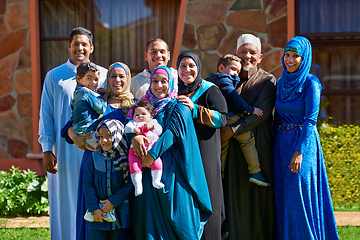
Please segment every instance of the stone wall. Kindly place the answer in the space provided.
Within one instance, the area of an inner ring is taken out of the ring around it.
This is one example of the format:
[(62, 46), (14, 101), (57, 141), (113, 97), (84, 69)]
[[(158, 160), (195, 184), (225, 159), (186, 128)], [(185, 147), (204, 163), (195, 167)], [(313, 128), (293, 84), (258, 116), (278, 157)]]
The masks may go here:
[(287, 0), (199, 0), (189, 0), (187, 5), (186, 16), (181, 51), (189, 50), (194, 52), (200, 57), (202, 64), (202, 76), (206, 77), (212, 72), (216, 72), (216, 67), (219, 56), (229, 53), (235, 53), (236, 49), (236, 41), (239, 36), (244, 33), (251, 33), (261, 38), (263, 59), (259, 66), (262, 68), (275, 75), (276, 78), (280, 77), (282, 70), (281, 62), (282, 50), (287, 42)]
[(33, 150), (32, 136), (33, 132), (32, 127), (32, 105), (31, 82), (31, 71), (29, 33), (29, 4), (28, 0), (0, 0), (0, 82), (0, 159), (11, 158), (25, 158), (26, 154)]

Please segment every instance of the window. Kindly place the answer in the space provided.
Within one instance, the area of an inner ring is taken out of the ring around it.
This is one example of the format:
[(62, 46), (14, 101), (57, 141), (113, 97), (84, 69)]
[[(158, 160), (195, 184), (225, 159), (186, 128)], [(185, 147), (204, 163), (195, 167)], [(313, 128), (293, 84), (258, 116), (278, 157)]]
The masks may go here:
[(324, 88), (322, 95), (329, 101), (329, 105), (327, 109), (327, 114), (332, 117), (331, 123), (336, 124), (359, 124), (360, 118), (360, 15), (357, 13), (360, 8), (360, 1), (356, 0), (302, 0), (296, 2), (296, 13), (297, 35), (305, 36), (311, 41), (313, 48), (313, 61), (312, 72), (318, 76)]
[(95, 52), (91, 55), (91, 60), (100, 65), (106, 68), (112, 63), (116, 61), (120, 61), (126, 63), (130, 68), (133, 75), (141, 71), (147, 67), (144, 57), (146, 43), (152, 38), (159, 37), (165, 40), (168, 44), (171, 51), (173, 50), (179, 10), (181, 0), (175, 0), (171, 1), (163, 0), (79, 0), (75, 1), (67, 0), (58, 1), (44, 0), (40, 0), (40, 31), (41, 35), (40, 39), (41, 43), (41, 68), (42, 80), (49, 70), (65, 62), (69, 56), (67, 48), (68, 41), (68, 37), (74, 27), (81, 26), (91, 30), (94, 35)]

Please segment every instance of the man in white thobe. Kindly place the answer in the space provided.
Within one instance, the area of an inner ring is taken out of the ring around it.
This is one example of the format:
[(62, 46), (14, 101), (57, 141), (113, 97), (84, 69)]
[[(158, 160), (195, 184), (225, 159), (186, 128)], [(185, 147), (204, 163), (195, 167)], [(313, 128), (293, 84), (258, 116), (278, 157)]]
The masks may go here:
[[(94, 49), (92, 33), (86, 29), (79, 27), (73, 29), (69, 39), (68, 48), (70, 53), (70, 57), (67, 62), (49, 71), (45, 78), (41, 101), (39, 127), (39, 142), (42, 146), (44, 167), (47, 171), (48, 183), (48, 192), (50, 207), (50, 223), (51, 239), (73, 240), (76, 236), (76, 231), (75, 227), (78, 184), (80, 165), (82, 159), (83, 151), (74, 144), (70, 145), (60, 135), (62, 127), (71, 119), (71, 103), (76, 85), (76, 68), (83, 62), (89, 61), (89, 57)], [(99, 86), (102, 86), (105, 80), (107, 72), (105, 68), (100, 67), (100, 77)]]

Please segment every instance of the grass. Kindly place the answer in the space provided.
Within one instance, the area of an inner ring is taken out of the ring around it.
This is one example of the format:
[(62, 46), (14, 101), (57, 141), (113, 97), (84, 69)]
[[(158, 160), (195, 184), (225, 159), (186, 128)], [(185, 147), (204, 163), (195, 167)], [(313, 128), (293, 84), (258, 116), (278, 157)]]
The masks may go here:
[[(49, 228), (39, 228), (35, 229), (23, 228), (15, 228), (1, 229), (0, 227), (0, 235), (2, 240), (36, 240), (40, 239), (44, 240), (46, 239), (50, 239), (50, 232)], [(342, 227), (338, 227), (339, 237), (340, 235), (340, 240), (356, 240), (360, 239), (360, 227), (348, 226), (340, 226)]]

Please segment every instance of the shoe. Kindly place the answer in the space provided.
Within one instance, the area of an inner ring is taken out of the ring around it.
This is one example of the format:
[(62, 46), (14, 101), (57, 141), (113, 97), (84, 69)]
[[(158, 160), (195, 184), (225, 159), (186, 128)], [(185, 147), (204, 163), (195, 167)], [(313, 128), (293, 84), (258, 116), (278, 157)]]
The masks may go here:
[(270, 182), (269, 184), (263, 177), (261, 173), (262, 172), (258, 172), (258, 173), (251, 174), (249, 180), (251, 182), (256, 184), (260, 186), (270, 186)]

